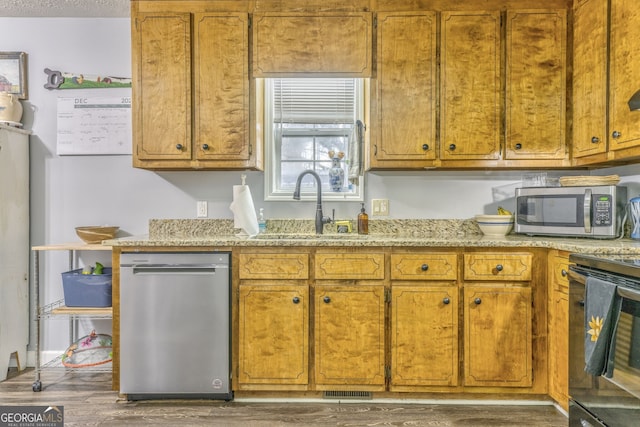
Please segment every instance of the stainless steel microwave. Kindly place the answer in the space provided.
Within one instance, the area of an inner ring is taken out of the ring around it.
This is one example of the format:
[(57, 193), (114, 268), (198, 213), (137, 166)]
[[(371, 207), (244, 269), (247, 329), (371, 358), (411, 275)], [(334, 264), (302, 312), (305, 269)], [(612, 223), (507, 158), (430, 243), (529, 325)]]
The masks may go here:
[(607, 239), (616, 238), (619, 234), (627, 200), (626, 186), (612, 186), (566, 187), (532, 187), (516, 189), (516, 207), (514, 231), (521, 234), (536, 235), (589, 237)]

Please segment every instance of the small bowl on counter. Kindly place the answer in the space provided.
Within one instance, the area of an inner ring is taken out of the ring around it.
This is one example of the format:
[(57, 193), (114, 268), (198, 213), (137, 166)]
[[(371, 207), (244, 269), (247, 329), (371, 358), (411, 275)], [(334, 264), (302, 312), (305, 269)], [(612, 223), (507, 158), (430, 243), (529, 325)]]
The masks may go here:
[(104, 240), (108, 240), (113, 238), (119, 229), (119, 226), (80, 226), (82, 227), (75, 227), (76, 233), (81, 240), (88, 244), (93, 244), (100, 243)]
[(494, 237), (503, 237), (510, 233), (513, 228), (514, 223), (514, 219), (513, 215), (476, 215), (475, 219), (480, 229), (485, 236)]

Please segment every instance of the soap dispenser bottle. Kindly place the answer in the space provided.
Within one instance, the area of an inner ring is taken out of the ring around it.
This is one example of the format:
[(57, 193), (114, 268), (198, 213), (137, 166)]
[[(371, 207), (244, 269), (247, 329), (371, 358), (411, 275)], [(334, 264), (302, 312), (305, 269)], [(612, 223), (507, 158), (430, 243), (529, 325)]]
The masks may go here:
[(364, 203), (362, 203), (361, 211), (357, 218), (358, 235), (359, 234), (368, 234), (368, 215), (365, 211)]
[(264, 215), (264, 208), (260, 208), (259, 211), (258, 225), (259, 229), (259, 233), (263, 233), (266, 232), (266, 221)]

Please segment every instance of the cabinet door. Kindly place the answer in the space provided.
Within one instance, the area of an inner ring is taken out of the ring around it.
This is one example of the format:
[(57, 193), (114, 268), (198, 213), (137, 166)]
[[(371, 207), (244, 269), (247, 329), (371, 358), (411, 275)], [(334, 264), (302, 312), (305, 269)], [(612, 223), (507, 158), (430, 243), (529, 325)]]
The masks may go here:
[(248, 15), (243, 13), (219, 14), (207, 13), (194, 15), (194, 103), (195, 107), (194, 142), (195, 158), (201, 160), (211, 160), (220, 161), (222, 166), (226, 162), (232, 167), (234, 162), (244, 163), (250, 159), (249, 128), (248, 27)]
[(502, 287), (489, 287), (470, 285), (464, 285), (464, 352), (465, 356), (464, 371), (464, 386), (488, 386), (527, 387), (532, 385), (532, 296), (530, 288), (506, 284)]
[(308, 354), (309, 292), (307, 286), (253, 285), (240, 285), (239, 310), (239, 346), (238, 379), (240, 384), (286, 384), (303, 385), (308, 383)]
[(607, 0), (584, 0), (576, 4), (574, 11), (573, 84), (573, 135), (572, 154), (574, 158), (603, 153), (607, 150), (606, 109), (607, 59), (607, 29), (608, 11)]
[(441, 31), (441, 72), (440, 159), (445, 160), (468, 159), (500, 159), (501, 97), (501, 52), (500, 48), (501, 32), (500, 12), (443, 12)]
[(253, 77), (307, 77), (311, 75), (318, 77), (370, 77), (372, 56), (372, 14), (368, 12), (334, 13), (322, 13), (310, 14), (293, 12), (283, 13), (253, 13)]
[(436, 12), (418, 12), (416, 13), (379, 13), (377, 35), (377, 78), (372, 83), (375, 94), (372, 119), (375, 125), (370, 153), (371, 168), (381, 167), (408, 168), (426, 166), (426, 161), (435, 159), (436, 123)]
[(568, 317), (569, 301), (568, 292), (569, 282), (568, 277), (569, 265), (568, 256), (557, 256), (549, 256), (550, 289), (549, 294), (549, 375), (549, 395), (555, 400), (566, 410), (568, 410), (568, 375), (569, 363), (568, 359), (569, 349)]
[(609, 112), (610, 116), (609, 129), (611, 137), (610, 144), (610, 149), (615, 150), (640, 145), (640, 114), (629, 110), (628, 101), (634, 93), (640, 89), (640, 81), (638, 77), (638, 70), (640, 66), (640, 23), (640, 3), (636, 0), (611, 0), (610, 83), (609, 93), (610, 97)]
[(345, 387), (357, 385), (359, 390), (382, 391), (385, 386), (385, 338), (385, 290), (383, 285), (358, 285), (349, 286), (335, 285), (316, 285), (314, 301), (315, 305), (315, 380), (317, 389), (334, 389), (338, 386)]
[(133, 91), (133, 166), (141, 166), (140, 160), (189, 160), (191, 155), (191, 20), (189, 13), (138, 13), (132, 21)]
[(424, 385), (440, 385), (451, 386), (458, 384), (458, 286), (425, 286), (392, 286), (391, 321), (391, 386)]
[(506, 146), (505, 159), (564, 159), (566, 155), (566, 39), (567, 27), (565, 10), (524, 10), (507, 12), (506, 59)]

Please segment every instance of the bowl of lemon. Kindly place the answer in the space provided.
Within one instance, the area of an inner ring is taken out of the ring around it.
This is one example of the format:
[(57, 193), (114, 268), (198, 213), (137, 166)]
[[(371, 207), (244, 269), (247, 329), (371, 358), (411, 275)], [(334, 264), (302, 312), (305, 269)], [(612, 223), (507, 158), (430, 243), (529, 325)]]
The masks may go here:
[(499, 206), (497, 214), (480, 214), (475, 216), (475, 220), (483, 234), (490, 237), (504, 237), (512, 231), (514, 223), (514, 215), (509, 211)]

